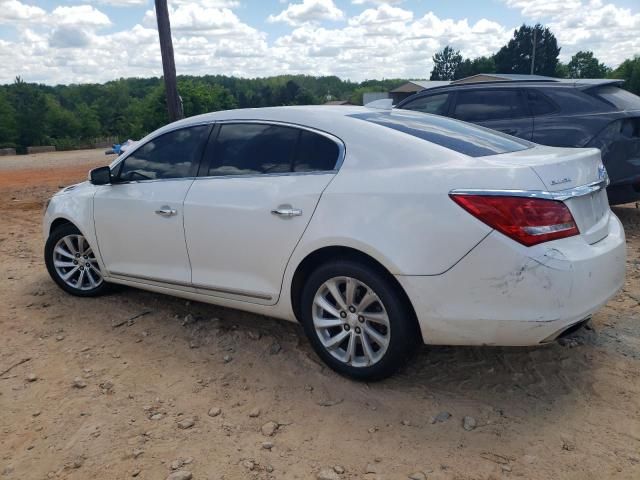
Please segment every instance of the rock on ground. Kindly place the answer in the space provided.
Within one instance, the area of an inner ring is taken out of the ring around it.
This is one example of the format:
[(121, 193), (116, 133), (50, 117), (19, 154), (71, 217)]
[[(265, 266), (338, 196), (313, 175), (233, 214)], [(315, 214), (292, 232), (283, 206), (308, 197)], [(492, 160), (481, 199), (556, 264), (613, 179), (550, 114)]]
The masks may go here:
[(181, 471), (176, 471), (172, 473), (167, 476), (166, 480), (191, 480), (193, 477), (192, 473), (188, 471), (180, 470)]
[(340, 480), (340, 478), (333, 468), (324, 468), (320, 470), (320, 471), (317, 475), (316, 479), (319, 480)]
[(278, 429), (278, 425), (276, 422), (270, 421), (266, 423), (261, 427), (261, 432), (266, 436), (273, 436), (276, 432)]

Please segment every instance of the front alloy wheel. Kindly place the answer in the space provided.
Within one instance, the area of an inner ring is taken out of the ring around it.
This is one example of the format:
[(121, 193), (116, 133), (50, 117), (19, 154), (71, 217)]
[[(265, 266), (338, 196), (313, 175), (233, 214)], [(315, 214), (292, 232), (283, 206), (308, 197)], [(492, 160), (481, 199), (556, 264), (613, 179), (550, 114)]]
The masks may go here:
[(67, 224), (55, 230), (49, 237), (45, 246), (45, 260), (48, 271), (54, 281), (63, 289), (69, 293), (79, 296), (93, 296), (103, 293), (105, 285), (95, 254), (84, 236), (73, 225)]
[(103, 281), (97, 261), (91, 248), (83, 236), (79, 235), (68, 235), (60, 239), (54, 248), (53, 256), (54, 254), (53, 262), (56, 272), (59, 276), (68, 286), (85, 291), (97, 288)]
[(378, 380), (389, 376), (401, 367), (412, 354), (420, 338), (414, 314), (400, 287), (388, 273), (370, 264), (349, 259), (330, 261), (318, 267), (307, 278), (303, 287), (300, 302), (301, 321), (314, 349), (324, 362), (339, 373), (360, 380)]

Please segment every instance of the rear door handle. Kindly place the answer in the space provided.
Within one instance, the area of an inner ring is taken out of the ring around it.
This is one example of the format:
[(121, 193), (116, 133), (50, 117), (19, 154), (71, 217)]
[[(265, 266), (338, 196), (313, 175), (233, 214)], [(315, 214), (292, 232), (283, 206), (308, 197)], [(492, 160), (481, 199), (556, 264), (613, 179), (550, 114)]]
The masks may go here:
[(272, 214), (283, 217), (288, 217), (301, 216), (303, 212), (301, 211), (303, 210), (295, 208), (287, 207), (281, 207), (270, 211)]
[(166, 217), (170, 217), (176, 215), (177, 215), (177, 210), (173, 209), (168, 206), (164, 206), (159, 209), (154, 211), (156, 212), (155, 213), (161, 216)]

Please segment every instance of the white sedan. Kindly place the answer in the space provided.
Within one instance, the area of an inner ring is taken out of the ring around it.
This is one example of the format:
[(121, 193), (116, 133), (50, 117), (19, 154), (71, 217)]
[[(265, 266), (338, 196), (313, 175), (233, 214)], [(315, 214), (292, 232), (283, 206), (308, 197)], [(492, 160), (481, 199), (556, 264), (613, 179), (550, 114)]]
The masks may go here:
[(385, 111), (359, 107), (280, 107), (217, 112), (183, 120), (154, 131), (108, 166), (91, 171), (90, 181), (66, 188), (51, 198), (44, 218), (45, 258), (50, 277), (64, 290), (78, 296), (98, 296), (115, 283), (301, 322), (317, 354), (334, 370), (358, 379), (380, 379), (393, 373), (420, 343), (456, 345), (535, 345), (551, 341), (584, 322), (623, 286), (626, 253), (623, 226), (609, 208), (605, 188), (608, 180), (598, 150), (544, 147), (452, 119), (406, 111)]

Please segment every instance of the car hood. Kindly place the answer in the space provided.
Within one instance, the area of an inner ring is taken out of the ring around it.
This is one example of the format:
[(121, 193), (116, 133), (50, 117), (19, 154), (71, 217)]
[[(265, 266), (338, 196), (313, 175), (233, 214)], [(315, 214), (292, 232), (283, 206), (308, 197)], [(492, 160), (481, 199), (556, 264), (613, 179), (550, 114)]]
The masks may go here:
[(68, 194), (72, 192), (77, 192), (87, 190), (94, 187), (89, 181), (85, 181), (79, 183), (67, 186), (55, 193), (54, 196)]

